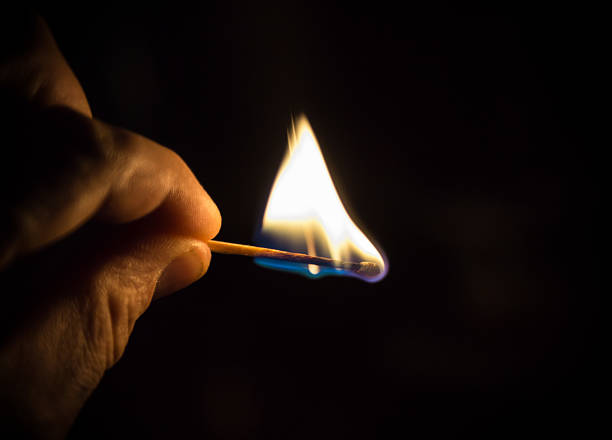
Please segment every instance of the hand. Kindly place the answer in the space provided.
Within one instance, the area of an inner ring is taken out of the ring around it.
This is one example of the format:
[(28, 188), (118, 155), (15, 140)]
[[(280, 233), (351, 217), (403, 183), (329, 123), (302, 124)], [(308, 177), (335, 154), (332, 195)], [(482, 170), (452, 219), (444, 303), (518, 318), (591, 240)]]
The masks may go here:
[(122, 355), (136, 319), (146, 310), (153, 296), (162, 296), (182, 288), (205, 274), (211, 257), (206, 242), (217, 234), (221, 221), (217, 207), (182, 160), (174, 152), (136, 134), (109, 125), (93, 118), (82, 88), (62, 56), (42, 18), (20, 14), (5, 19), (13, 21), (10, 45), (0, 53), (0, 107), (6, 115), (2, 120), (3, 151), (0, 166), (3, 209), (0, 216), (0, 284), (3, 305), (0, 314), (0, 415), (0, 432), (57, 439), (66, 433), (81, 407), (103, 375)]

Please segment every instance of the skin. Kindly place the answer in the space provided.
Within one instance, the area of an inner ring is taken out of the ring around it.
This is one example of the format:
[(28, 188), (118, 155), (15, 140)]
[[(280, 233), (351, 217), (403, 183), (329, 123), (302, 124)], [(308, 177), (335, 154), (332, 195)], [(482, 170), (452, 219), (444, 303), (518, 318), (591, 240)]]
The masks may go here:
[(0, 287), (3, 300), (0, 327), (0, 438), (7, 434), (38, 438), (62, 438), (106, 370), (113, 366), (122, 355), (136, 320), (148, 307), (153, 297), (167, 295), (199, 279), (208, 269), (211, 254), (206, 242), (218, 233), (222, 221), (218, 209), (187, 166), (176, 153), (140, 135), (107, 124), (93, 117), (84, 91), (58, 49), (43, 19), (26, 14), (17, 17), (10, 45), (0, 52), (0, 107), (3, 111), (2, 130), (4, 137), (1, 186), (4, 209), (0, 216)]

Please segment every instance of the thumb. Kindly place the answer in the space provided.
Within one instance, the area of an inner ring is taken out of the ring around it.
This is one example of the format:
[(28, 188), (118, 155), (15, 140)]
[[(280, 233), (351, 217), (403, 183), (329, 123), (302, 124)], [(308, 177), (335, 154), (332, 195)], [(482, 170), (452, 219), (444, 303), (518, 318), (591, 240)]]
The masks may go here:
[[(148, 308), (154, 292), (159, 296), (168, 294), (193, 282), (205, 273), (210, 261), (210, 251), (203, 241), (180, 235), (152, 233), (156, 229), (153, 216), (128, 225), (89, 225), (57, 244), (16, 262), (10, 271), (0, 274), (2, 285), (19, 286), (18, 295), (5, 295), (4, 299), (10, 306), (0, 310), (0, 324), (8, 338), (2, 340), (0, 351), (0, 403), (11, 402), (19, 411), (20, 422), (33, 432), (59, 435), (67, 431), (75, 415), (108, 368), (114, 365), (123, 354), (136, 320)], [(32, 276), (32, 266), (41, 270), (36, 276)]]
[[(80, 294), (76, 297), (80, 317), (85, 329), (90, 352), (97, 353), (103, 357), (104, 368), (108, 368), (115, 364), (122, 355), (136, 321), (147, 309), (153, 298), (159, 298), (177, 291), (193, 283), (205, 274), (209, 267), (211, 255), (210, 250), (205, 242), (190, 237), (171, 234), (159, 234), (149, 235), (144, 230), (150, 229), (142, 221), (132, 225), (118, 225), (122, 232), (105, 234), (106, 243), (98, 247), (95, 257), (89, 261), (89, 270), (82, 273)], [(142, 235), (134, 238), (134, 228), (139, 228)], [(57, 275), (62, 279), (69, 277), (66, 273)]]
[(153, 297), (154, 300), (168, 295), (188, 286), (199, 279), (207, 272), (211, 257), (210, 250), (207, 246), (200, 242), (192, 247), (189, 251), (181, 254), (172, 260), (168, 266), (162, 272), (157, 282)]

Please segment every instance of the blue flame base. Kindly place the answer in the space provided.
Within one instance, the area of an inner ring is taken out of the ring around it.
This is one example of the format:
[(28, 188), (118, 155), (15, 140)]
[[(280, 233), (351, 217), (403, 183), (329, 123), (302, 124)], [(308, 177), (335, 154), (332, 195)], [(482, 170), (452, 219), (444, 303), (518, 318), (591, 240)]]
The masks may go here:
[(320, 270), (317, 274), (314, 274), (309, 271), (307, 264), (304, 264), (264, 258), (255, 258), (255, 263), (260, 266), (266, 268), (299, 274), (310, 279), (316, 279), (328, 276), (353, 276), (352, 272), (341, 269), (319, 266)]

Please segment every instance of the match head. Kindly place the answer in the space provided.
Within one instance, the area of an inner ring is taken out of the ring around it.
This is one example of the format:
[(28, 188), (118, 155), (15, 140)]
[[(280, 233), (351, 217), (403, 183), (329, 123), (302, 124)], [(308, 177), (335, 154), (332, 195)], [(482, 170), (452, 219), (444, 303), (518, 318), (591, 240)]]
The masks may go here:
[(360, 275), (371, 277), (376, 276), (380, 274), (380, 267), (376, 263), (368, 262), (362, 262), (352, 271)]

